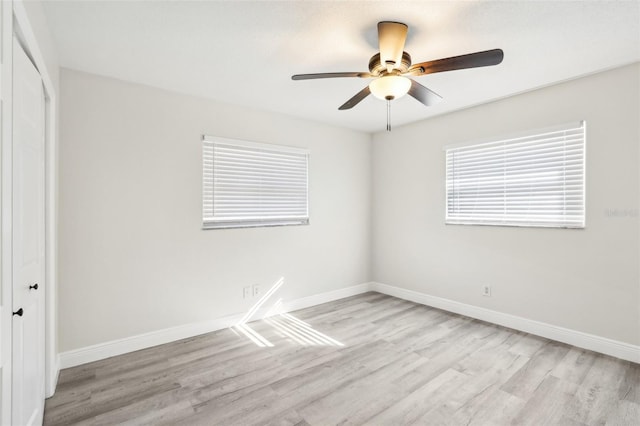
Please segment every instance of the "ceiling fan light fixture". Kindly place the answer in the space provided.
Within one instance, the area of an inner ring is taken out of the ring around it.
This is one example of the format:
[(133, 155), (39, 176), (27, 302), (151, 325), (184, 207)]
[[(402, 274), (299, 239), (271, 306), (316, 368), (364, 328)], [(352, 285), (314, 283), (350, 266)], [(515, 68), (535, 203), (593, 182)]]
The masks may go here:
[(374, 80), (369, 84), (369, 88), (372, 94), (377, 98), (383, 100), (391, 100), (398, 99), (407, 94), (411, 86), (411, 81), (409, 78), (402, 76), (384, 76)]

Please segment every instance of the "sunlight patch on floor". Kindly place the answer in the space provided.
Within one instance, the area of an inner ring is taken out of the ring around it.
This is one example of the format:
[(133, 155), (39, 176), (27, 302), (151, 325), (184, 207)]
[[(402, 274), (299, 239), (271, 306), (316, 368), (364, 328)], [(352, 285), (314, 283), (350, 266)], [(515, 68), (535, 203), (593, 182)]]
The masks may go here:
[[(268, 309), (264, 315), (263, 323), (271, 326), (277, 334), (286, 339), (302, 346), (331, 346), (342, 347), (344, 344), (316, 330), (309, 324), (284, 311), (281, 297)], [(284, 277), (281, 277), (262, 297), (256, 304), (252, 306), (239, 322), (230, 329), (237, 335), (246, 337), (255, 344), (260, 347), (274, 347), (272, 343), (248, 324), (248, 323), (284, 283)], [(254, 326), (261, 324), (257, 323)]]

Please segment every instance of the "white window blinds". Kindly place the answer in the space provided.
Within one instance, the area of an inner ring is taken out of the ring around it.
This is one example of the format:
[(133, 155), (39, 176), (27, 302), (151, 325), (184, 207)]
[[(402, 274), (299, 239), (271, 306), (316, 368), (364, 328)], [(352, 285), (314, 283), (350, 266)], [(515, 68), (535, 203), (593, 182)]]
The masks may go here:
[(446, 147), (446, 224), (470, 224), (583, 228), (585, 223), (585, 126), (583, 121), (545, 130), (519, 137)]
[(263, 144), (204, 136), (203, 141), (203, 225), (205, 229), (307, 224), (309, 219), (308, 208), (308, 150), (275, 145)]

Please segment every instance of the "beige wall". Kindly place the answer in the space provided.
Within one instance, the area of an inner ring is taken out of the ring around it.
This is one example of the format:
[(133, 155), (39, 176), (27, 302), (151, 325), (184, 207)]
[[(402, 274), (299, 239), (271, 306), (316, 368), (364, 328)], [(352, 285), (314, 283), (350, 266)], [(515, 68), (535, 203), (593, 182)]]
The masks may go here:
[[(286, 278), (280, 297), (295, 299), (371, 280), (634, 344), (640, 344), (639, 210), (639, 68), (637, 64), (542, 89), (373, 135), (373, 154), (368, 135), (278, 115), (204, 100), (69, 70), (61, 71), (60, 228), (60, 351), (66, 351), (101, 342), (246, 311), (254, 301), (242, 300), (242, 286), (260, 284), (264, 291), (282, 275)], [(577, 120), (587, 121), (587, 228), (583, 230), (543, 229), (444, 225), (444, 145), (540, 128)], [(200, 135), (204, 134), (307, 147), (311, 149), (311, 226), (200, 231)], [(492, 285), (492, 297), (481, 297), (481, 285)]]
[[(639, 168), (640, 66), (636, 64), (527, 93), (374, 135), (373, 150), (373, 279), (383, 283), (634, 344), (640, 344), (639, 224)], [(575, 230), (444, 225), (445, 193), (444, 145), (531, 130), (578, 120), (587, 120), (586, 230)], [(484, 283), (492, 286), (492, 297), (481, 297), (481, 287)]]
[[(64, 351), (160, 329), (212, 319), (245, 311), (257, 300), (242, 300), (242, 287), (258, 283), (265, 292), (280, 277), (286, 278), (279, 296), (287, 301), (370, 281), (370, 135), (205, 100), (65, 69), (61, 70), (61, 106), (59, 258), (60, 351)], [(201, 231), (201, 134), (310, 148), (310, 226)]]

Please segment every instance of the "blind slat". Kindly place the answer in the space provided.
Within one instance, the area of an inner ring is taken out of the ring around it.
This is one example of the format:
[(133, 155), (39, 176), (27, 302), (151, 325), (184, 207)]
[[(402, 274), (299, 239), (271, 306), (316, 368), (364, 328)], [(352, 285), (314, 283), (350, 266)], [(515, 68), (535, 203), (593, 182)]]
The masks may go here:
[(256, 144), (247, 142), (205, 137), (203, 144), (203, 227), (209, 228), (251, 227), (304, 224), (308, 223), (308, 155), (307, 151), (274, 145)]
[(446, 149), (446, 223), (457, 224), (482, 224), (524, 226), (584, 227), (584, 193), (585, 126), (583, 121), (578, 129), (574, 125), (524, 137), (470, 144)]

